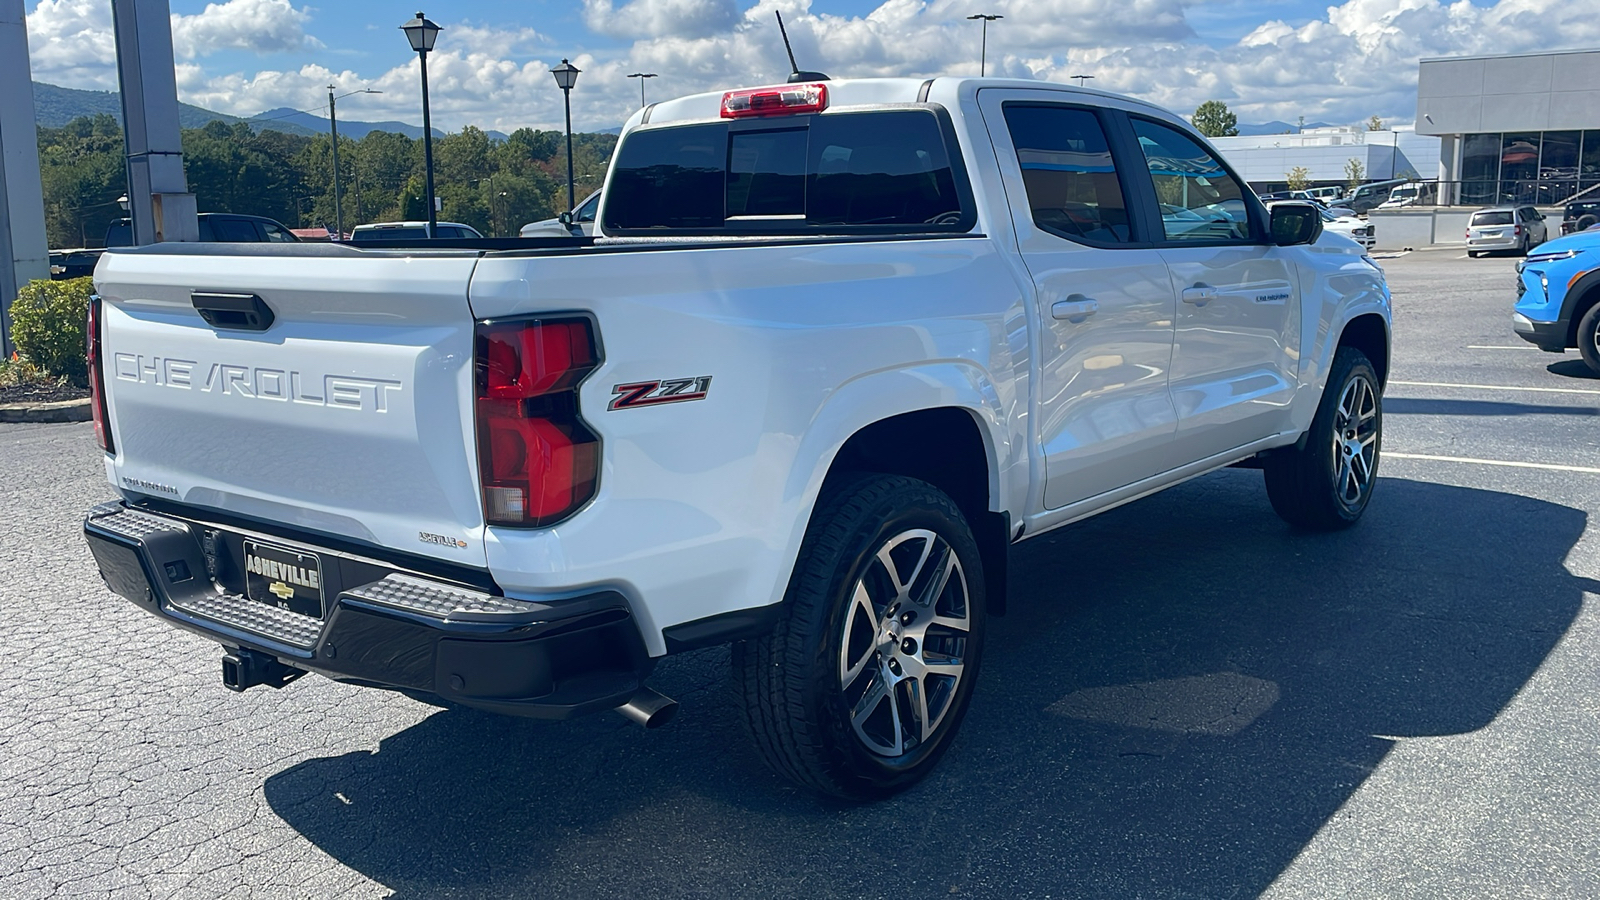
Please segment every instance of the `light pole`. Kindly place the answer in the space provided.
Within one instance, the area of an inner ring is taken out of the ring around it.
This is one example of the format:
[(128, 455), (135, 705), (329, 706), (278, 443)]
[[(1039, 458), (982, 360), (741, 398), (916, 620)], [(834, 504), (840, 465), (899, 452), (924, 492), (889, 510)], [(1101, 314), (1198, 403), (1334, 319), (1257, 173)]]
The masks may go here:
[(1080, 87), (1084, 87), (1087, 80), (1093, 79), (1095, 76), (1091, 74), (1079, 74), (1077, 75), (1069, 76), (1069, 78), (1078, 79)]
[(338, 136), (336, 120), (336, 100), (360, 93), (383, 93), (379, 90), (365, 89), (348, 92), (337, 97), (334, 94), (334, 85), (328, 85), (329, 101), (330, 125), (332, 144), (333, 184), (335, 197), (335, 211), (337, 240), (341, 241), (345, 238), (342, 223), (342, 212), (338, 155)]
[(976, 14), (967, 17), (968, 20), (982, 20), (982, 37), (980, 63), (980, 78), (986, 74), (986, 32), (988, 23), (1004, 18), (1004, 15)]
[(657, 73), (644, 73), (633, 73), (627, 76), (630, 78), (638, 78), (641, 94), (641, 107), (646, 106), (645, 97), (645, 79), (657, 77)]
[(420, 10), (413, 19), (399, 27), (405, 32), (412, 49), (419, 53), (421, 78), (425, 161), (426, 198), (428, 218), (427, 234), (430, 239), (436, 235), (437, 220), (432, 153), (431, 126), (426, 59), (429, 52), (433, 50), (440, 27), (424, 17)]
[[(567, 59), (563, 59), (561, 65), (551, 70), (558, 85), (563, 92), (565, 109), (567, 165), (568, 175), (568, 211), (572, 210), (575, 206), (572, 132), (570, 106), (570, 93), (581, 70), (571, 65)], [(641, 78), (641, 90), (643, 84)]]

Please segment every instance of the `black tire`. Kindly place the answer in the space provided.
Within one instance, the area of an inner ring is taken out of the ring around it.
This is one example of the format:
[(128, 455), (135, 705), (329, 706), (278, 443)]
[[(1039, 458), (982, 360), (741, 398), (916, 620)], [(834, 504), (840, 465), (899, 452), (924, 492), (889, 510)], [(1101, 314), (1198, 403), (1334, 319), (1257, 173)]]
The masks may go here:
[(1591, 227), (1600, 222), (1600, 217), (1591, 214), (1587, 214), (1579, 217), (1576, 223), (1575, 231), (1581, 232)]
[[(1352, 347), (1340, 347), (1334, 358), (1327, 384), (1311, 427), (1300, 447), (1288, 447), (1264, 457), (1263, 467), (1269, 500), (1278, 515), (1293, 526), (1307, 530), (1332, 531), (1355, 525), (1370, 501), (1375, 484), (1382, 439), (1382, 395), (1375, 369), (1364, 353)], [(1343, 408), (1355, 407), (1355, 421), (1349, 421)]]
[[(984, 579), (977, 545), (960, 510), (948, 496), (930, 484), (906, 477), (865, 474), (847, 476), (825, 489), (808, 526), (785, 598), (783, 616), (771, 634), (733, 646), (732, 683), (747, 729), (764, 761), (776, 772), (812, 790), (852, 800), (878, 799), (909, 787), (931, 770), (947, 749), (967, 709), (980, 662), (985, 616)], [(880, 550), (909, 577), (905, 590), (898, 593)], [(939, 623), (953, 621), (963, 587), (966, 632)], [(956, 677), (920, 669), (924, 664), (961, 669)], [(931, 564), (937, 552), (942, 563), (905, 568), (919, 554)], [(852, 721), (851, 705), (863, 712), (859, 723)], [(926, 532), (938, 538), (905, 537)], [(910, 644), (915, 655), (901, 652)]]
[(1576, 342), (1583, 360), (1589, 369), (1597, 375), (1600, 375), (1600, 302), (1588, 310), (1580, 320), (1576, 335)]

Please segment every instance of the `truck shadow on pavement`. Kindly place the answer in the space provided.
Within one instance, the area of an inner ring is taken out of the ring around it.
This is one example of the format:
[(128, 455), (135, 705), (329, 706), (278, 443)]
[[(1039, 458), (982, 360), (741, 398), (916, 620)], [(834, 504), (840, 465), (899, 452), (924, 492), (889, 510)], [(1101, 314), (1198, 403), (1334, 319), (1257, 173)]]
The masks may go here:
[(1403, 737), (1463, 734), (1489, 725), (1561, 638), (1595, 584), (1567, 573), (1562, 562), (1585, 530), (1585, 512), (1511, 494), (1386, 478), (1362, 526), (1336, 535), (1295, 535), (1273, 517), (1256, 473), (1229, 469), (1018, 547), (1009, 616), (992, 621), (982, 679), (962, 733), (938, 770), (922, 785), (881, 805), (855, 806), (817, 799), (767, 774), (750, 749), (725, 695), (726, 650), (706, 651), (664, 661), (652, 683), (684, 704), (676, 723), (648, 734), (609, 714), (558, 726), (448, 709), (386, 739), (378, 751), (308, 760), (269, 777), (264, 792), (274, 812), (325, 852), (404, 897), (894, 896), (1255, 897), (1270, 885)]

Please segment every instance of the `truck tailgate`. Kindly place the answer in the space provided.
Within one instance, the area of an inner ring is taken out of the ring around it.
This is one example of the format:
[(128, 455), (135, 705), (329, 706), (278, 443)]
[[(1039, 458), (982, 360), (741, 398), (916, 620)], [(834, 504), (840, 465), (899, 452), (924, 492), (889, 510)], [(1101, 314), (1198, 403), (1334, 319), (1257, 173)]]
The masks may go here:
[[(260, 252), (107, 253), (97, 269), (108, 414), (116, 454), (107, 460), (111, 478), (124, 492), (206, 508), (476, 567), (485, 565), (473, 419), (474, 320), (466, 296), (476, 254), (375, 255), (344, 251), (319, 255)], [(253, 302), (252, 294), (270, 311), (270, 327), (213, 327), (198, 309)]]

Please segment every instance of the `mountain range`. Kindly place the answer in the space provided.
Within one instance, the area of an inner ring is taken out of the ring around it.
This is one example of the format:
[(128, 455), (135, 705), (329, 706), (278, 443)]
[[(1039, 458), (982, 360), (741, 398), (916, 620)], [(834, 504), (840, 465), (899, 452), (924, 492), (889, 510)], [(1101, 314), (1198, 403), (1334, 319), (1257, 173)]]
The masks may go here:
[[(33, 85), (37, 125), (44, 127), (61, 127), (76, 118), (108, 113), (122, 123), (121, 99), (117, 92), (72, 89), (35, 81)], [(308, 136), (326, 134), (330, 125), (327, 118), (287, 108), (276, 108), (245, 119), (180, 102), (179, 121), (182, 128), (199, 128), (212, 121), (221, 121), (227, 124), (247, 123), (257, 130), (267, 129)], [(341, 136), (358, 140), (372, 131), (395, 132), (416, 140), (422, 135), (422, 127), (396, 121), (370, 122), (340, 119), (339, 126)], [(490, 139), (503, 140), (507, 135), (489, 130)], [(433, 134), (442, 138), (444, 131), (434, 127)]]
[[(1296, 133), (1300, 127), (1289, 123), (1278, 121), (1271, 121), (1264, 123), (1237, 123), (1237, 128), (1240, 136), (1251, 136)], [(1320, 122), (1309, 122), (1304, 124), (1304, 128), (1332, 127), (1330, 123)]]

